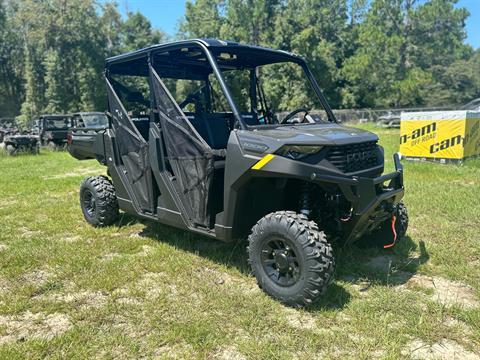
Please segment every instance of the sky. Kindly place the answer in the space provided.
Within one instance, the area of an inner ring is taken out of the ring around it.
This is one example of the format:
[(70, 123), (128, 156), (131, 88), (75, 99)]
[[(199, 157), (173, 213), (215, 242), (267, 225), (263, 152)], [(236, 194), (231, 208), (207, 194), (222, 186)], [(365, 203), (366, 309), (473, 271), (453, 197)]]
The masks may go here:
[[(138, 11), (145, 15), (151, 22), (154, 27), (161, 29), (171, 35), (173, 35), (177, 32), (178, 24), (184, 13), (186, 0), (117, 0), (118, 2), (120, 11), (124, 14), (128, 11)], [(476, 48), (480, 48), (480, 0), (459, 0), (457, 6), (461, 7), (465, 7), (470, 11), (470, 16), (467, 20), (466, 24), (467, 36), (466, 42)]]

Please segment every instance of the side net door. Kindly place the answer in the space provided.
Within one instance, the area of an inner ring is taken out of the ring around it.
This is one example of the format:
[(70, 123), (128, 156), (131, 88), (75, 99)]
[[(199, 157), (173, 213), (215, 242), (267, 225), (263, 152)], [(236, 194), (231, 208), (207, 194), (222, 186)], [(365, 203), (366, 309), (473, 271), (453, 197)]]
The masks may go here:
[(148, 144), (136, 128), (108, 79), (106, 79), (107, 84), (108, 102), (112, 120), (112, 126), (115, 132), (115, 141), (118, 152), (120, 156), (121, 163), (116, 165), (122, 168), (120, 173), (125, 186), (132, 197), (135, 204), (143, 211), (152, 212), (152, 208), (149, 190), (150, 188), (148, 179), (150, 168), (148, 157)]
[(150, 66), (150, 74), (152, 86), (167, 154), (167, 160), (175, 177), (174, 185), (185, 210), (190, 220), (195, 224), (207, 227), (209, 223), (208, 208), (208, 200), (213, 178), (214, 164), (213, 153), (210, 147), (198, 133), (186, 117), (152, 66)]

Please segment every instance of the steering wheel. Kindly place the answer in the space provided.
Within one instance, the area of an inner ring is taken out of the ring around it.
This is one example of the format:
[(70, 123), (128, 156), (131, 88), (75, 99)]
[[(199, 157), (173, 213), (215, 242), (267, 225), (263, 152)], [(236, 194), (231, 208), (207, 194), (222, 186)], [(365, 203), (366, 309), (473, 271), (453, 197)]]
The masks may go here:
[(304, 114), (302, 122), (304, 122), (306, 118), (306, 117), (309, 113), (309, 110), (305, 108), (299, 108), (289, 113), (280, 123), (281, 124), (285, 124), (296, 115), (299, 113), (303, 112), (306, 114)]

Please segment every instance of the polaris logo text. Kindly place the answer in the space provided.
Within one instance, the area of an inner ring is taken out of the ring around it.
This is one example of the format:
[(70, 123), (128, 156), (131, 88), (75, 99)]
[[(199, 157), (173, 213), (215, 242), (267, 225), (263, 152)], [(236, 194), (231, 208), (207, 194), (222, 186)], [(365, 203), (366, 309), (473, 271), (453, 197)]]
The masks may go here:
[(354, 162), (352, 161), (357, 161), (366, 160), (371, 158), (375, 156), (375, 152), (371, 150), (370, 151), (366, 151), (351, 153), (347, 154), (347, 163)]

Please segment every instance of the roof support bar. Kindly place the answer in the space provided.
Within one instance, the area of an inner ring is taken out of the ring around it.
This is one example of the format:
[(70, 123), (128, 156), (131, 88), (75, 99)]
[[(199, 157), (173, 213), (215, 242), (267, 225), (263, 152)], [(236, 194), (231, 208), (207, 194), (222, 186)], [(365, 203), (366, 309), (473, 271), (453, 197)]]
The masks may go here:
[(319, 98), (319, 99), (327, 114), (330, 121), (331, 122), (339, 123), (338, 122), (335, 116), (332, 111), (326, 99), (311, 70), (303, 60), (300, 63), (304, 71), (309, 79), (314, 90)]
[(248, 128), (236, 106), (236, 105), (226, 84), (222, 74), (215, 59), (210, 52), (206, 46), (202, 42), (198, 42), (198, 46), (203, 50), (211, 66), (216, 77), (219, 82), (223, 92), (232, 110), (232, 111), (242, 130), (247, 130)]

